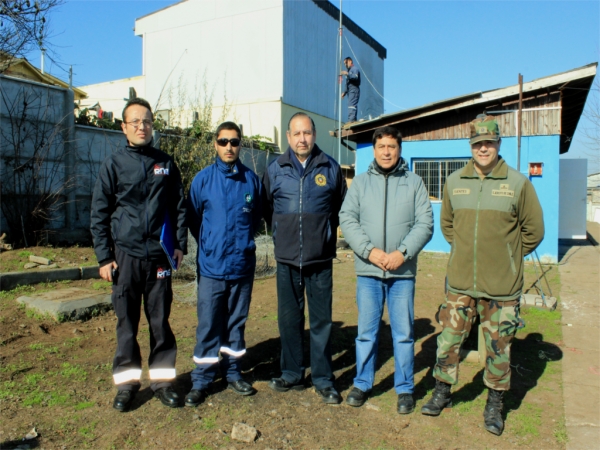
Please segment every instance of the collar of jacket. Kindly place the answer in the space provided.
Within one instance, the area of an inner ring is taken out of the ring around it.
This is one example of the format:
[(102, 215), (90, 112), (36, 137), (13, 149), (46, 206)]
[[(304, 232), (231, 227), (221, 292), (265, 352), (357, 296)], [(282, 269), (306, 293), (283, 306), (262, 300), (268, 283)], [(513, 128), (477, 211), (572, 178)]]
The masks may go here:
[[(484, 178), (501, 179), (506, 179), (508, 175), (508, 166), (503, 158), (499, 156), (498, 162), (492, 171)], [(461, 172), (460, 177), (463, 178), (479, 178), (479, 176), (475, 170), (474, 161), (475, 160), (471, 159)]]
[(240, 172), (240, 168), (239, 165), (241, 164), (239, 158), (232, 164), (224, 163), (217, 155), (215, 159), (215, 164), (218, 170), (223, 173), (227, 175), (234, 175)]
[[(404, 158), (400, 157), (399, 161), (393, 169), (386, 174), (389, 175), (395, 175), (397, 174), (401, 176), (405, 175), (408, 169), (408, 164)], [(377, 175), (385, 176), (387, 175), (378, 170), (378, 166), (375, 159), (374, 159), (370, 165), (368, 171), (370, 173)]]
[(151, 140), (147, 145), (141, 146), (133, 146), (129, 145), (129, 143), (126, 144), (126, 150), (137, 153), (144, 153), (152, 149), (153, 140)]
[[(311, 152), (311, 157), (304, 171), (305, 174), (309, 172), (312, 168), (317, 166), (328, 162), (328, 159), (324, 152), (323, 152), (315, 143)], [(289, 146), (285, 153), (278, 158), (277, 162), (280, 166), (289, 165), (294, 167), (293, 161), (291, 160), (292, 156), (292, 150)]]

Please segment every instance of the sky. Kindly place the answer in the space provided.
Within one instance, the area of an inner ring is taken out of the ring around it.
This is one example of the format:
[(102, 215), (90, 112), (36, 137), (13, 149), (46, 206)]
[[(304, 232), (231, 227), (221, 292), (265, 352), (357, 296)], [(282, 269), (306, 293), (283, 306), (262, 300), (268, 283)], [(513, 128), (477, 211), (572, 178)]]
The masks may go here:
[[(388, 113), (474, 92), (489, 90), (516, 84), (520, 72), (526, 82), (600, 61), (600, 2), (596, 0), (586, 1), (456, 1), (342, 0), (342, 11), (387, 49), (387, 58), (384, 63), (384, 110)], [(68, 81), (68, 68), (72, 64), (74, 73), (73, 84), (79, 86), (134, 76), (142, 74), (142, 39), (134, 35), (135, 19), (170, 5), (176, 1), (140, 0), (67, 0), (49, 18), (51, 33), (49, 44), (52, 60), (46, 62), (47, 71)], [(583, 129), (592, 125), (582, 117), (569, 153), (564, 158), (593, 157), (587, 172), (600, 172), (600, 150), (590, 150), (584, 143)], [(39, 67), (40, 57), (39, 52), (27, 56), (31, 62)], [(600, 92), (593, 90), (590, 94), (598, 98)], [(331, 1), (339, 8), (340, 1)]]

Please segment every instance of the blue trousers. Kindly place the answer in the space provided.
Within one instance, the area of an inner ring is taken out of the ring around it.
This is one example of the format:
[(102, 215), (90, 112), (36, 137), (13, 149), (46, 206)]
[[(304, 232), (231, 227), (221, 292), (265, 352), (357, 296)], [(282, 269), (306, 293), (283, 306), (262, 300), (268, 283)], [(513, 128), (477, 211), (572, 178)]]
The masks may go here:
[(357, 119), (357, 106), (359, 101), (360, 95), (360, 90), (357, 88), (353, 89), (349, 89), (347, 97), (348, 97), (348, 122), (355, 122)]
[(303, 361), (303, 354), (304, 346), (303, 337), (305, 322), (305, 289), (309, 310), (310, 340), (310, 362), (312, 381), (316, 389), (320, 390), (333, 385), (334, 378), (332, 368), (332, 360), (330, 344), (330, 337), (332, 322), (332, 261), (314, 264), (301, 268), (277, 262), (278, 322), (282, 348), (280, 361), (282, 373), (282, 378), (291, 383), (297, 383), (305, 377), (305, 367)]
[(367, 391), (372, 388), (374, 381), (379, 335), (379, 329), (385, 301), (387, 300), (389, 316), (392, 334), (395, 368), (394, 381), (395, 390), (397, 394), (407, 393), (412, 394), (414, 389), (414, 296), (415, 278), (395, 278), (385, 279), (373, 277), (357, 276), (358, 333), (356, 345), (357, 374), (353, 385), (363, 391)]
[(241, 358), (246, 352), (246, 346), (244, 337), (245, 325), (248, 315), (254, 276), (250, 276), (234, 280), (226, 280), (214, 279), (202, 276), (199, 280), (197, 308), (198, 324), (196, 332), (196, 343), (193, 359), (196, 365), (191, 374), (193, 389), (205, 390), (216, 376), (220, 366), (222, 374), (230, 383), (241, 379)]

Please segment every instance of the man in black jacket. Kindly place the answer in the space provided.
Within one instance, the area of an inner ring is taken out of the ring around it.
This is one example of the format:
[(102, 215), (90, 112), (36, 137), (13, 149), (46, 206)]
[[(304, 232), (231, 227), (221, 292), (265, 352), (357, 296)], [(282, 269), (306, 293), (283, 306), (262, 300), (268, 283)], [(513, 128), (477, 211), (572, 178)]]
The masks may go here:
[(314, 122), (306, 113), (296, 113), (289, 121), (287, 135), (289, 147), (285, 153), (270, 164), (263, 177), (264, 191), (263, 214), (272, 231), (277, 267), (278, 320), (282, 348), (281, 361), (282, 377), (272, 379), (268, 386), (278, 392), (303, 389), (305, 368), (303, 364), (304, 298), (305, 287), (309, 308), (310, 338), (310, 361), (312, 382), (325, 403), (338, 404), (342, 399), (333, 385), (334, 379), (331, 360), (330, 337), (332, 321), (332, 260), (336, 255), (338, 216), (347, 188), (339, 164), (319, 149), (315, 143), (316, 133)]
[(105, 281), (113, 281), (112, 300), (117, 318), (117, 348), (113, 363), (113, 378), (118, 390), (112, 407), (120, 411), (127, 411), (140, 385), (141, 371), (141, 352), (136, 338), (139, 324), (141, 304), (144, 298), (144, 309), (150, 328), (149, 374), (153, 391), (163, 404), (170, 407), (178, 407), (179, 399), (171, 385), (175, 377), (176, 341), (168, 321), (172, 302), (171, 269), (170, 262), (160, 243), (162, 229), (168, 219), (173, 231), (173, 259), (177, 268), (181, 262), (187, 245), (183, 187), (179, 171), (171, 157), (150, 145), (152, 138), (153, 114), (147, 101), (137, 98), (128, 102), (123, 111), (122, 129), (127, 139), (127, 145), (108, 156), (101, 166), (95, 186), (92, 202), (91, 229), (100, 275)]

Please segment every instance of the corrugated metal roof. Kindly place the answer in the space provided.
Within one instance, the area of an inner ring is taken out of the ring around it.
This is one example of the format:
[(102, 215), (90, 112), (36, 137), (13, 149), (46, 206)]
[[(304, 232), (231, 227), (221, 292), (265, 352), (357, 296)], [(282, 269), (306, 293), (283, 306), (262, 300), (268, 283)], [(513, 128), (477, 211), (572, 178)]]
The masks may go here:
[[(342, 129), (342, 135), (356, 142), (369, 142), (374, 129), (387, 125), (398, 125), (405, 122), (432, 116), (449, 113), (455, 114), (460, 109), (479, 107), (482, 113), (486, 105), (492, 105), (510, 102), (519, 96), (519, 84), (482, 92), (477, 92), (436, 102), (405, 110), (380, 116), (371, 120), (349, 124)], [(523, 84), (523, 92), (524, 96), (532, 97), (540, 93), (560, 92), (561, 110), (561, 153), (568, 151), (569, 146), (585, 104), (589, 90), (596, 74), (598, 63), (593, 63), (576, 69), (533, 80)]]

